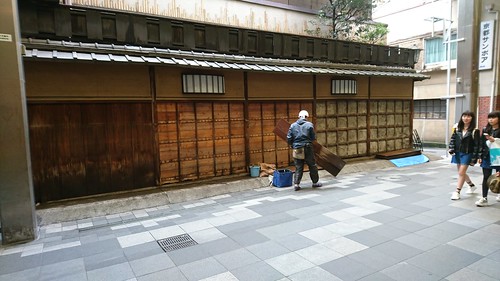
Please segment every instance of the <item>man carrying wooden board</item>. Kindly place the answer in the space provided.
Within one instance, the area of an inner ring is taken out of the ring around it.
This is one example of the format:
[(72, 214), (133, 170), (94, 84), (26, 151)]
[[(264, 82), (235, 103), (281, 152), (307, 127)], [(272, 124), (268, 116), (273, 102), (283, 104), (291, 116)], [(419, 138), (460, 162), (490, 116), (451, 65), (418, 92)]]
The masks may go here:
[(296, 170), (294, 176), (294, 187), (295, 191), (301, 190), (300, 183), (303, 175), (304, 163), (308, 165), (313, 188), (321, 187), (322, 185), (319, 181), (318, 169), (316, 164), (312, 142), (317, 139), (313, 124), (307, 120), (309, 113), (305, 110), (301, 110), (298, 116), (298, 120), (290, 125), (287, 135), (287, 141), (293, 150), (293, 154)]
[[(315, 172), (310, 173), (311, 179), (314, 183), (319, 183), (319, 175), (317, 175), (317, 169), (316, 162), (324, 169), (334, 176), (337, 176), (338, 174), (346, 164), (342, 159), (320, 144), (316, 140), (314, 128), (311, 122), (307, 121), (309, 115), (307, 111), (303, 110), (299, 114), (306, 118), (300, 118), (294, 124), (302, 120), (307, 122), (312, 125), (312, 130), (314, 133), (314, 137), (310, 138), (310, 142), (312, 145), (314, 155), (313, 160), (315, 159), (313, 169), (310, 165), (310, 172), (315, 168)], [(280, 119), (277, 123), (274, 132), (277, 136), (291, 144), (288, 140), (288, 134), (293, 124), (291, 126), (285, 119)], [(300, 181), (302, 177), (304, 163), (305, 159), (297, 163), (296, 155), (294, 155), (294, 160), (296, 167), (296, 171), (294, 177), (294, 181), (296, 190), (300, 190)], [(299, 166), (301, 167), (300, 172), (300, 178), (299, 175)], [(293, 149), (293, 140), (291, 145)]]

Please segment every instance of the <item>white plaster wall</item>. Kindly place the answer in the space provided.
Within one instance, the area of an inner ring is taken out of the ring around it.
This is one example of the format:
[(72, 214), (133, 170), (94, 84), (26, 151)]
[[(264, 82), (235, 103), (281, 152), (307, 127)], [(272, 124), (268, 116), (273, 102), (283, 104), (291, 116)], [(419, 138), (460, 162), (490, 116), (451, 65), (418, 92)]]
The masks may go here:
[(304, 30), (308, 28), (309, 21), (315, 18), (315, 15), (295, 11), (287, 10), (245, 2), (232, 0), (61, 0), (70, 5), (94, 7), (153, 15), (226, 25), (244, 28), (263, 30), (296, 34), (302, 35), (306, 35)]

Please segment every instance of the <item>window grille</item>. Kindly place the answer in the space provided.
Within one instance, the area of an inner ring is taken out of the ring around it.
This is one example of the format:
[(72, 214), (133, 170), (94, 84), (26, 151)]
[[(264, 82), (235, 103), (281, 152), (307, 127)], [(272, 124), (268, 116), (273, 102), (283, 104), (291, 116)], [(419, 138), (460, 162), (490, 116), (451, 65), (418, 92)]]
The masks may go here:
[(211, 75), (197, 74), (182, 74), (183, 84), (183, 94), (225, 94), (225, 85), (224, 76)]

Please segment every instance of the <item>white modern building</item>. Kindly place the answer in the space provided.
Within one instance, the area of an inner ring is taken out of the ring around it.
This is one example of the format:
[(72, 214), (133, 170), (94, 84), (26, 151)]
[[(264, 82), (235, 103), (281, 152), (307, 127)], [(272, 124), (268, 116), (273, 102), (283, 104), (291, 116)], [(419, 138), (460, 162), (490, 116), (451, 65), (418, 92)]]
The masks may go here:
[(431, 79), (415, 83), (414, 96), (414, 126), (425, 143), (435, 143), (443, 145), (448, 142), (450, 130), (464, 110), (472, 110), (478, 114), (478, 127), (485, 126), (488, 112), (497, 108), (498, 84), (498, 12), (500, 8), (500, 1), (490, 0), (392, 0), (378, 6), (374, 14), (373, 20), (388, 24), (389, 32), (387, 39), (389, 45), (418, 48), (422, 50), (417, 68), (423, 73), (430, 75)]

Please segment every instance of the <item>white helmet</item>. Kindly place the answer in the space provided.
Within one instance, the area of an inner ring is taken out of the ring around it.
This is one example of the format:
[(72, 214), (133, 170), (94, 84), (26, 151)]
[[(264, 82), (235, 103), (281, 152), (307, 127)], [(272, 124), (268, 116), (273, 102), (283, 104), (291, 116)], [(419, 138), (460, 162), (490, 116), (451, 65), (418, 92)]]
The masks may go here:
[(299, 113), (298, 117), (301, 119), (305, 119), (305, 118), (309, 117), (309, 113), (305, 110), (301, 110)]

